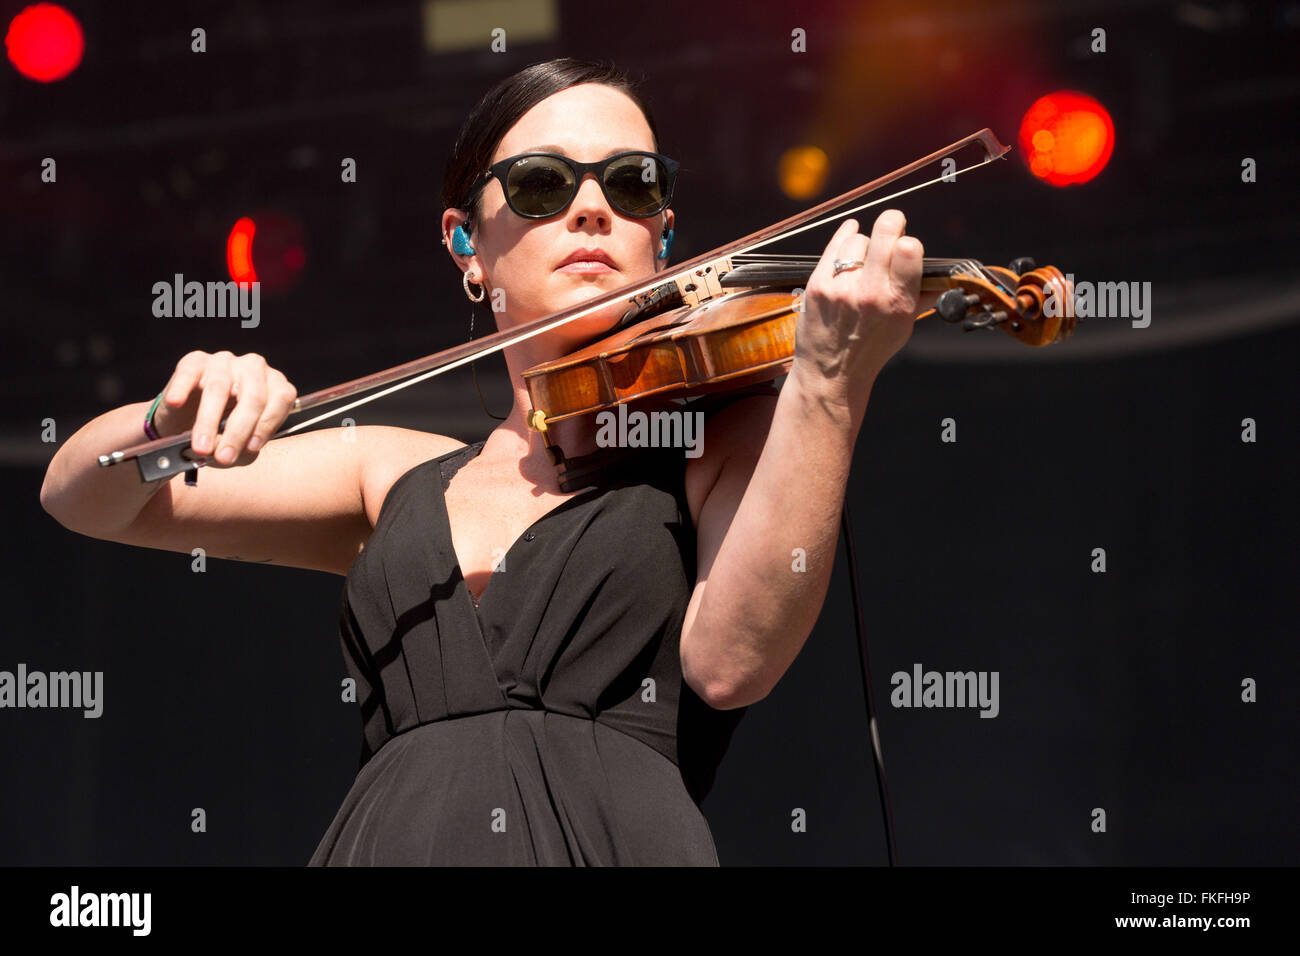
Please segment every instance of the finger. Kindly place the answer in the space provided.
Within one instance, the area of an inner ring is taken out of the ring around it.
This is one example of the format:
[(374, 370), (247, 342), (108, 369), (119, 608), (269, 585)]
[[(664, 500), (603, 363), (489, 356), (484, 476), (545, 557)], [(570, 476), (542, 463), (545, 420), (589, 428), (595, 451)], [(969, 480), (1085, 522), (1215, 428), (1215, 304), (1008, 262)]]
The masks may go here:
[(233, 357), (229, 351), (223, 351), (210, 356), (199, 382), (203, 392), (192, 433), (191, 447), (199, 454), (208, 455), (212, 453), (221, 418), (228, 403), (232, 382), (230, 365)]
[(833, 260), (839, 257), (839, 249), (849, 236), (856, 234), (860, 228), (857, 219), (848, 218), (842, 223), (828, 243), (809, 280), (810, 285), (816, 280), (827, 281), (833, 276)]
[(179, 362), (164, 390), (164, 403), (173, 408), (178, 408), (185, 404), (198, 381), (208, 358), (207, 353), (195, 351), (187, 354)]
[(888, 281), (890, 273), (890, 262), (896, 241), (904, 233), (906, 221), (902, 213), (894, 208), (883, 212), (875, 221), (871, 235), (864, 271), (868, 280)]
[(262, 414), (267, 402), (266, 361), (259, 355), (249, 354), (236, 359), (232, 366), (233, 377), (232, 394), (239, 400), (229, 416), (218, 446), (216, 459), (219, 464), (230, 465), (239, 457)]
[(896, 295), (915, 301), (920, 297), (920, 285), (923, 267), (924, 250), (921, 242), (913, 236), (901, 236), (895, 243), (890, 262), (890, 279)]
[(262, 415), (247, 445), (248, 452), (255, 452), (269, 441), (290, 411), (297, 396), (297, 390), (285, 379), (280, 387), (272, 386), (269, 391), (269, 397)]
[[(869, 239), (865, 234), (855, 233), (846, 238), (835, 259), (865, 262), (869, 246)], [(832, 277), (835, 281), (842, 282), (847, 281), (842, 278), (835, 279), (833, 264), (832, 265)], [(849, 271), (862, 271), (861, 268)]]

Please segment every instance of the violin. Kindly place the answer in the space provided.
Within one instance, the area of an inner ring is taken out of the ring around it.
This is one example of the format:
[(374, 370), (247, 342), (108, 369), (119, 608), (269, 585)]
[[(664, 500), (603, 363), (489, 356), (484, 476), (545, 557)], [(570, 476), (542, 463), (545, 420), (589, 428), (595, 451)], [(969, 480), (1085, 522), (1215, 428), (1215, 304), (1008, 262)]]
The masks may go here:
[[(620, 301), (629, 304), (612, 333), (562, 358), (541, 364), (523, 373), (530, 397), (529, 426), (543, 433), (551, 459), (565, 477), (566, 458), (547, 434), (549, 423), (598, 412), (650, 395), (682, 397), (743, 387), (779, 377), (792, 366), (797, 317), (802, 308), (801, 292), (819, 256), (755, 255), (755, 249), (992, 162), (1010, 151), (986, 128), (888, 174), (773, 225), (698, 256), (672, 269), (524, 324), (364, 377), (296, 398), (291, 415), (364, 392), (389, 387), (277, 432), (272, 440), (490, 354)], [(934, 307), (915, 317), (920, 320), (935, 314), (968, 330), (998, 328), (1029, 346), (1044, 346), (1064, 340), (1074, 331), (1073, 290), (1060, 270), (1022, 257), (1005, 268), (986, 266), (972, 259), (926, 259), (923, 266), (922, 291), (942, 291)], [(98, 456), (101, 468), (135, 459), (144, 482), (184, 472), (190, 485), (208, 459), (191, 451), (189, 431)], [(817, 219), (863, 196), (974, 145), (983, 149), (980, 162), (876, 200)]]
[[(735, 266), (726, 258), (674, 282), (693, 302), (631, 324), (570, 355), (535, 366), (523, 373), (532, 403), (529, 421), (533, 428), (544, 431), (548, 423), (604, 410), (642, 397), (665, 393), (683, 397), (713, 390), (718, 383), (749, 384), (784, 375), (793, 363), (796, 318), (802, 307), (801, 288), (811, 277), (818, 257), (767, 259)], [(1056, 315), (1044, 306), (1051, 295), (1067, 301), (1067, 280), (1056, 267), (1036, 268), (1032, 259), (1017, 259), (1009, 268), (987, 267), (971, 260), (926, 259), (923, 264), (921, 291), (943, 291), (935, 307), (916, 316), (917, 321), (936, 314), (949, 322), (961, 322), (965, 330), (999, 327), (1026, 345), (1041, 346), (1064, 340), (1073, 332), (1074, 315)], [(716, 283), (726, 294), (700, 296), (716, 274)]]

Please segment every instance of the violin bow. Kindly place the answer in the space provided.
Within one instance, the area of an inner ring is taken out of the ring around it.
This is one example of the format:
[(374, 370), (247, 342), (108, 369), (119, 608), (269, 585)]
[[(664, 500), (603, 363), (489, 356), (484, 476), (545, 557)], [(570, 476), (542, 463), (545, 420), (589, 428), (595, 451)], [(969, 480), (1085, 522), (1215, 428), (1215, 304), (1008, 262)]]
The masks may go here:
[[(276, 432), (269, 440), (280, 438), (374, 400), (566, 324), (616, 302), (630, 302), (637, 307), (649, 295), (661, 294), (665, 287), (692, 289), (702, 280), (717, 294), (717, 266), (731, 256), (745, 254), (761, 247), (956, 176), (1002, 158), (1009, 151), (987, 127), (925, 157), (777, 223), (695, 257), (675, 267), (530, 322), (362, 377), (296, 398), (290, 416), (373, 389), (382, 390)], [(99, 467), (111, 467), (135, 459), (144, 483), (186, 472), (186, 483), (195, 484), (198, 469), (207, 463), (207, 456), (196, 455), (191, 448), (190, 430), (98, 456)], [(984, 157), (978, 162), (881, 198), (819, 218), (974, 144), (982, 146)]]

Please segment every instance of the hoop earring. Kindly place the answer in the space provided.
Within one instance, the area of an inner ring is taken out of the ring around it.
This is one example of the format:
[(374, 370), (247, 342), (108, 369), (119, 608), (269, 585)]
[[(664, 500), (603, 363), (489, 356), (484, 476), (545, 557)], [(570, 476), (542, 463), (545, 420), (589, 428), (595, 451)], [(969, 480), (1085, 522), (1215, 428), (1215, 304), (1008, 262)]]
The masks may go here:
[(471, 293), (470, 288), (471, 281), (468, 269), (463, 274), (462, 284), (466, 295), (470, 301), (475, 303), (482, 302), (486, 295), (486, 288), (480, 284), (480, 293), (477, 298)]

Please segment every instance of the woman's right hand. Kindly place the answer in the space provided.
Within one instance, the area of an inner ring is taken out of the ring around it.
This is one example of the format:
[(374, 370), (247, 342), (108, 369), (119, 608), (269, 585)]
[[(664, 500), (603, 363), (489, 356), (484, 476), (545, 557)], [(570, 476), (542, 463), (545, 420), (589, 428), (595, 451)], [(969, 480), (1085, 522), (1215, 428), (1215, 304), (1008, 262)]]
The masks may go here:
[[(174, 435), (188, 430), (192, 432), (191, 447), (194, 453), (210, 457), (209, 464), (221, 467), (236, 467), (250, 464), (292, 410), (298, 392), (282, 372), (269, 366), (261, 355), (252, 352), (237, 356), (228, 351), (212, 353), (192, 351), (179, 360), (155, 412), (154, 425), (159, 435)], [(225, 430), (218, 432), (223, 418), (227, 419)]]

